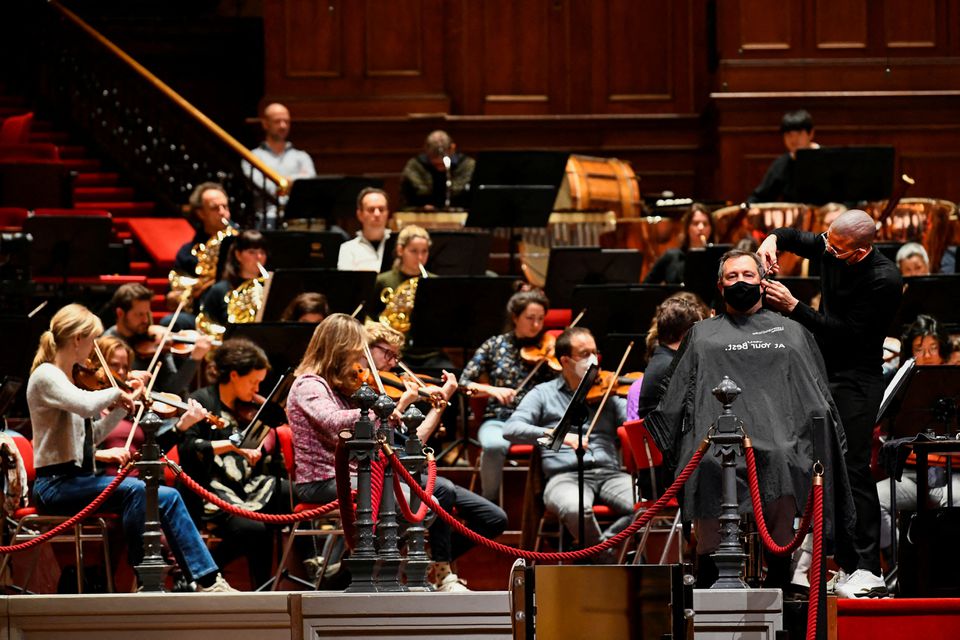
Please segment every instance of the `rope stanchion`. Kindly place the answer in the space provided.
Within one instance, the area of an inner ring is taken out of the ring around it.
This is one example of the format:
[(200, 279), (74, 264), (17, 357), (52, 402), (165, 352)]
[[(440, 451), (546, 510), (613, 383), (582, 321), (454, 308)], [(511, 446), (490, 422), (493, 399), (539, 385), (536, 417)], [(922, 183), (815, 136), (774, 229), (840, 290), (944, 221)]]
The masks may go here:
[(813, 489), (813, 538), (812, 561), (811, 567), (806, 640), (815, 640), (817, 635), (817, 629), (820, 600), (825, 587), (821, 570), (822, 564), (823, 543), (822, 539), (824, 526), (823, 519), (823, 482), (822, 473), (814, 476)]
[[(422, 501), (416, 513), (412, 512), (407, 501), (402, 492), (401, 481), (399, 475), (394, 474), (393, 478), (397, 502), (399, 508), (403, 517), (407, 522), (414, 523), (418, 523), (423, 521), (429, 511), (430, 506), (426, 501)], [(432, 498), (434, 492), (437, 474), (437, 467), (435, 459), (430, 455), (427, 459), (427, 484), (425, 489), (425, 493)]]
[(132, 470), (132, 466), (126, 466), (120, 470), (118, 474), (111, 482), (90, 504), (75, 515), (42, 534), (20, 544), (0, 546), (0, 554), (14, 553), (28, 549), (43, 543), (75, 525), (93, 513), (105, 502)]
[(811, 485), (810, 493), (795, 537), (787, 545), (780, 545), (771, 537), (764, 518), (754, 451), (749, 438), (745, 438), (744, 447), (749, 489), (750, 493), (755, 520), (760, 537), (767, 550), (775, 555), (784, 556), (792, 554), (802, 543), (810, 527), (813, 505), (813, 499), (814, 485)]
[[(584, 559), (621, 544), (638, 532), (670, 502), (699, 464), (709, 444), (708, 439), (704, 441), (675, 480), (659, 499), (630, 525), (614, 536), (596, 545), (576, 551), (553, 553), (536, 552), (519, 549), (490, 540), (467, 528), (454, 516), (435, 503), (430, 505), (438, 517), (459, 533), (474, 542), (492, 550), (508, 555), (536, 561), (559, 561)], [(388, 462), (425, 504), (432, 501), (425, 491), (402, 464), (397, 456), (394, 454), (387, 457)]]

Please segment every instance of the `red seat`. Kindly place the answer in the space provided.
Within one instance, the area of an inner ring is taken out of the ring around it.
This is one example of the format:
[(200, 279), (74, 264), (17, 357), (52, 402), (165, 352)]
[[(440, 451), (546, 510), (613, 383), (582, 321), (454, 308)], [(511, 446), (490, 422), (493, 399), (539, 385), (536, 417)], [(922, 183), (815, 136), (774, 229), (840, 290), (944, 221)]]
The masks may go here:
[(0, 145), (15, 145), (28, 143), (34, 114), (30, 112), (25, 114), (15, 116), (11, 116), (5, 119), (0, 127)]
[(37, 208), (33, 210), (33, 215), (38, 216), (82, 216), (105, 217), (110, 217), (111, 215), (109, 211), (98, 209), (57, 208)]
[(28, 213), (27, 209), (14, 207), (0, 207), (0, 227), (7, 228), (22, 228), (24, 220), (26, 220)]
[(55, 161), (60, 162), (60, 156), (59, 151), (56, 145), (49, 143), (21, 143), (19, 144), (0, 144), (0, 161), (29, 161), (36, 160)]

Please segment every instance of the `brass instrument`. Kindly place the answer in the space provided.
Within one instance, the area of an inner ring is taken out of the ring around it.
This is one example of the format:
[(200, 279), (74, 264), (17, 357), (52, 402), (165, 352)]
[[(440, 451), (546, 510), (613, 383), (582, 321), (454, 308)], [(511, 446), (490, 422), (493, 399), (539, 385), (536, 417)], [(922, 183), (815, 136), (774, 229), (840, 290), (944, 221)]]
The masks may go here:
[(410, 320), (414, 305), (416, 293), (420, 277), (414, 277), (403, 282), (395, 289), (387, 286), (381, 293), (380, 299), (386, 306), (378, 318), (381, 323), (405, 334), (409, 331), (411, 324)]
[(197, 314), (196, 323), (196, 329), (201, 333), (217, 340), (222, 338), (226, 331), (226, 327), (215, 322), (207, 316), (205, 312), (201, 311)]
[(192, 312), (194, 303), (205, 290), (215, 282), (220, 247), (224, 238), (240, 233), (224, 219), (225, 228), (209, 238), (206, 242), (195, 245), (191, 250), (191, 254), (198, 259), (193, 275), (181, 274), (172, 269), (168, 275), (171, 291), (181, 291), (181, 298), (185, 303), (184, 311)]
[(224, 299), (227, 304), (227, 319), (232, 324), (243, 324), (256, 322), (261, 308), (264, 302), (264, 285), (265, 279), (261, 277), (248, 280), (228, 293)]

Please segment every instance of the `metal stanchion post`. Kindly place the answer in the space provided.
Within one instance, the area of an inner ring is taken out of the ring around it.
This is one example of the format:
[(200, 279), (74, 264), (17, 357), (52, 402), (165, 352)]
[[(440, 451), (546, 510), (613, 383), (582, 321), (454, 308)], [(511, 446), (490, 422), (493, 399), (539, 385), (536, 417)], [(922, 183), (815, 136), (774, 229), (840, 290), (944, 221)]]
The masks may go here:
[(163, 592), (163, 583), (168, 566), (161, 555), (161, 536), (162, 532), (159, 513), (158, 496), (160, 478), (163, 472), (164, 463), (160, 461), (160, 451), (156, 441), (156, 435), (162, 423), (161, 419), (151, 411), (147, 411), (139, 422), (144, 434), (144, 442), (140, 449), (141, 460), (136, 463), (141, 478), (145, 484), (145, 519), (143, 539), (144, 554), (140, 563), (135, 567), (142, 583), (142, 591), (147, 592)]
[[(425, 537), (426, 529), (422, 521), (409, 524), (406, 531), (407, 539), (407, 554), (401, 570), (406, 576), (406, 588), (411, 591), (433, 591), (434, 587), (427, 579), (430, 561), (425, 549)], [(426, 417), (412, 404), (404, 413), (402, 419), (408, 435), (405, 447), (405, 455), (401, 462), (414, 478), (419, 479), (425, 460), (423, 444), (417, 435), (417, 429)], [(410, 493), (409, 506), (412, 512), (416, 513), (421, 503), (420, 497), (412, 491)]]
[(357, 534), (357, 539), (351, 556), (344, 561), (351, 574), (351, 583), (345, 592), (376, 592), (377, 588), (373, 581), (373, 574), (377, 559), (374, 535), (374, 523), (372, 511), (371, 480), (371, 462), (378, 448), (378, 443), (375, 437), (374, 423), (369, 419), (369, 411), (376, 401), (378, 395), (364, 383), (352, 397), (361, 409), (360, 417), (355, 425), (353, 433), (342, 432), (340, 437), (345, 439), (350, 452), (350, 458), (357, 463), (357, 501), (355, 527)]
[[(377, 531), (379, 558), (375, 571), (375, 580), (378, 591), (386, 591), (393, 592), (406, 590), (400, 582), (399, 574), (402, 558), (398, 547), (399, 537), (398, 533), (399, 527), (396, 510), (396, 501), (393, 483), (393, 470), (389, 464), (385, 463), (382, 493), (380, 503)], [(379, 397), (373, 408), (380, 421), (379, 437), (382, 441), (393, 444), (394, 430), (390, 425), (388, 419), (396, 407), (396, 403), (384, 394)]]
[(712, 390), (713, 395), (723, 404), (723, 413), (717, 418), (716, 431), (711, 440), (716, 446), (715, 454), (721, 458), (722, 472), (722, 499), (719, 519), (721, 523), (721, 541), (717, 550), (712, 556), (719, 572), (719, 576), (712, 589), (732, 589), (748, 588), (740, 577), (746, 557), (740, 541), (740, 528), (739, 503), (737, 495), (736, 462), (737, 455), (743, 453), (743, 432), (738, 429), (739, 421), (732, 411), (731, 406), (742, 391), (735, 382), (725, 376), (719, 385)]

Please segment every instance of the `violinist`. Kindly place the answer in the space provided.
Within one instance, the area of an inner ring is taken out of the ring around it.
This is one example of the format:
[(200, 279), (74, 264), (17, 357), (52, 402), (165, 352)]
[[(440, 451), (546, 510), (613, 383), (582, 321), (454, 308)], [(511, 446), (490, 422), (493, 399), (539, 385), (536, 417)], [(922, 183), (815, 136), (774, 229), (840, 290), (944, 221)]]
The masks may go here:
[[(578, 431), (585, 433), (592, 422), (594, 428), (588, 440), (584, 439), (585, 494), (584, 501), (586, 521), (585, 540), (580, 541), (582, 548), (596, 544), (601, 540), (601, 532), (591, 509), (595, 501), (608, 505), (618, 515), (631, 514), (633, 507), (633, 482), (631, 476), (621, 471), (616, 431), (626, 418), (624, 398), (610, 396), (599, 417), (594, 423), (593, 418), (599, 407), (590, 406), (587, 420), (582, 424), (572, 424), (560, 451), (542, 450), (544, 472), (546, 480), (543, 497), (546, 509), (557, 516), (572, 535), (578, 537), (578, 498), (577, 461)], [(506, 422), (503, 435), (510, 442), (534, 444), (558, 424), (590, 364), (597, 361), (598, 353), (594, 338), (587, 328), (571, 327), (556, 339), (555, 352), (562, 367), (561, 376), (536, 386), (526, 395)]]
[[(105, 335), (120, 338), (135, 352), (131, 367), (135, 371), (146, 371), (153, 356), (152, 349), (157, 345), (158, 331), (161, 327), (152, 327), (151, 301), (153, 294), (149, 288), (137, 283), (121, 285), (115, 292), (109, 306), (115, 312), (116, 324), (105, 330)], [(200, 362), (211, 348), (210, 340), (205, 337), (199, 337), (188, 357), (175, 356), (168, 351), (160, 355), (161, 367), (153, 390), (182, 394), (187, 390)]]
[[(223, 272), (221, 279), (208, 290), (201, 300), (200, 312), (212, 322), (224, 327), (228, 322), (228, 297), (231, 293), (247, 283), (258, 280), (262, 277), (261, 269), (267, 260), (267, 243), (262, 233), (256, 230), (246, 230), (240, 233), (230, 250), (230, 255)], [(250, 304), (261, 304), (262, 300), (255, 302), (251, 300)]]
[[(112, 388), (95, 391), (80, 390), (74, 383), (74, 366), (85, 362), (92, 353), (94, 340), (104, 331), (100, 320), (83, 305), (71, 304), (60, 309), (52, 318), (49, 329), (42, 336), (33, 364), (27, 390), (27, 396), (34, 436), (34, 460), (37, 478), (34, 489), (37, 507), (42, 512), (61, 515), (73, 515), (89, 504), (111, 482), (111, 478), (95, 474), (93, 469), (94, 447), (133, 407), (140, 394), (140, 386), (131, 393)], [(197, 591), (206, 592), (234, 591), (219, 574), (217, 567), (191, 520), (179, 494), (174, 490), (161, 486), (158, 495), (161, 523), (180, 565), (198, 585)], [(128, 560), (134, 567), (142, 561), (145, 512), (145, 491), (143, 481), (126, 477), (107, 501), (104, 507), (122, 512), (123, 529), (127, 540)]]
[[(480, 459), (480, 476), (483, 497), (493, 501), (499, 500), (503, 468), (510, 443), (503, 438), (503, 425), (525, 394), (537, 384), (554, 378), (557, 374), (547, 365), (540, 366), (536, 374), (518, 392), (517, 389), (535, 365), (521, 358), (521, 348), (539, 345), (543, 338), (543, 322), (550, 303), (540, 289), (515, 293), (507, 302), (508, 332), (487, 339), (478, 349), (462, 372), (459, 382), (462, 387), (489, 396), (483, 415), (478, 435), (482, 448)], [(486, 383), (478, 382), (482, 378), (486, 379)]]
[[(191, 397), (212, 414), (222, 417), (228, 425), (224, 430), (214, 430), (208, 423), (200, 422), (185, 431), (179, 449), (181, 463), (186, 473), (207, 489), (231, 504), (262, 513), (282, 513), (289, 510), (288, 489), (282, 480), (264, 472), (263, 450), (239, 448), (228, 439), (247, 425), (242, 408), (253, 403), (270, 366), (266, 355), (262, 349), (249, 340), (237, 338), (227, 340), (214, 352), (213, 359), (217, 377), (216, 383), (193, 392)], [(263, 585), (271, 577), (273, 534), (265, 523), (242, 518), (224, 512), (211, 503), (202, 502), (191, 493), (184, 493), (184, 498), (197, 524), (213, 531), (223, 541), (215, 548), (214, 557), (221, 568), (238, 556), (247, 556), (252, 585)]]

